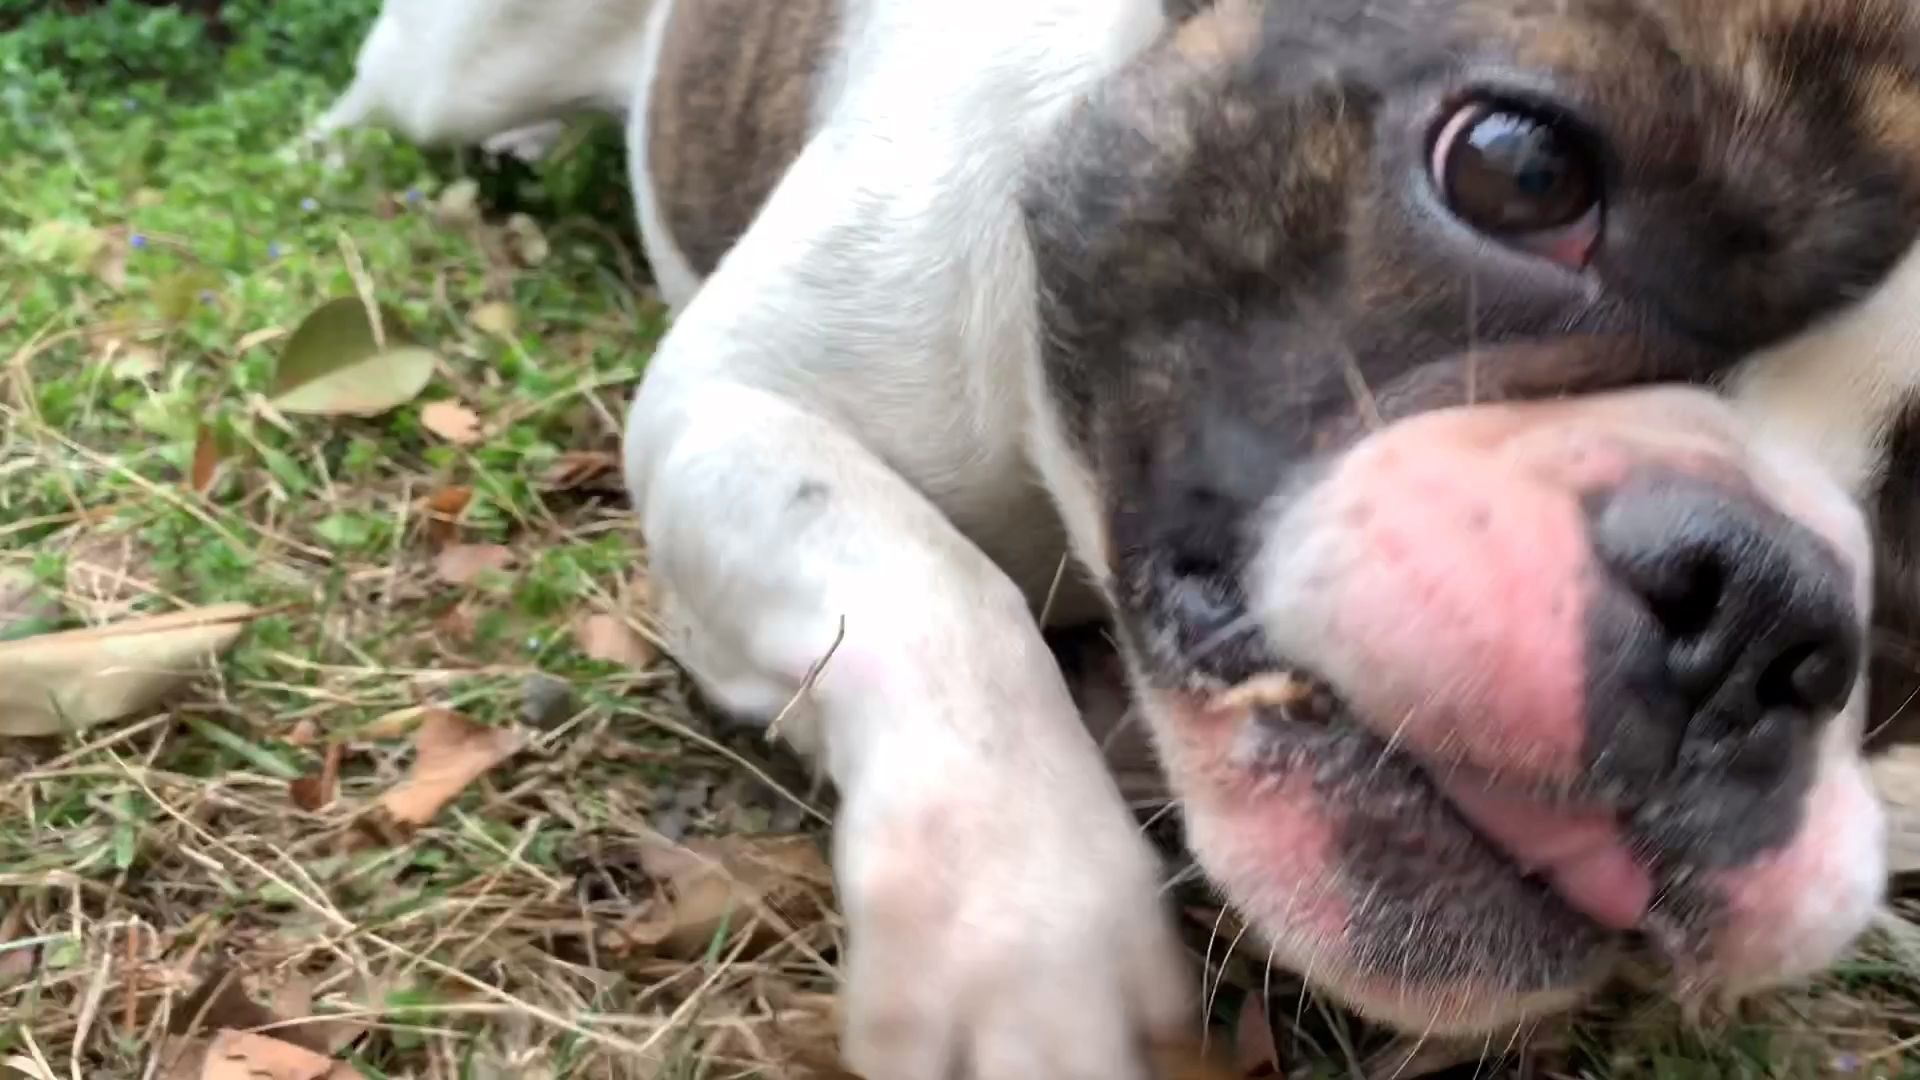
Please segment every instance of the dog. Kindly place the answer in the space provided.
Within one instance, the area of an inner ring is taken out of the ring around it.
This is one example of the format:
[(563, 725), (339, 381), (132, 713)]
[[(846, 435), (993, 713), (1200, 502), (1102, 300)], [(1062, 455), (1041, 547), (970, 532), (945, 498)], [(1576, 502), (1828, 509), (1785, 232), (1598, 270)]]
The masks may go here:
[(871, 1080), (1144, 1077), (1143, 1049), (1195, 1023), (1195, 980), (1162, 897), (1161, 874), (1046, 637), (1056, 627), (1107, 626), (1198, 864), (1271, 959), (1365, 1016), (1418, 1033), (1498, 1033), (1578, 1003), (1631, 952), (1663, 959), (1682, 1000), (1728, 999), (1820, 972), (1856, 939), (1884, 899), (1885, 819), (1865, 771), (1864, 733), (1897, 722), (1919, 687), (1898, 643), (1920, 617), (1920, 254), (1920, 12), (1900, 0), (559, 0), (535, 22), (515, 0), (444, 0), (432, 25), (467, 42), (458, 71), (416, 64), (407, 130), (418, 139), (485, 139), (574, 106), (592, 84), (624, 100), (642, 242), (673, 320), (629, 406), (624, 464), (672, 654), (729, 716), (768, 723), (828, 773), (842, 797), (832, 857), (849, 929), (843, 1054)]
[(650, 0), (569, 0), (558, 4), (537, 0), (386, 0), (357, 52), (354, 77), (348, 88), (285, 149), (287, 159), (326, 145), (345, 129), (379, 125), (426, 145), (470, 145), (532, 163), (544, 160), (565, 133), (568, 121), (587, 114), (623, 119), (632, 102), (633, 76), (643, 43), (640, 31)]

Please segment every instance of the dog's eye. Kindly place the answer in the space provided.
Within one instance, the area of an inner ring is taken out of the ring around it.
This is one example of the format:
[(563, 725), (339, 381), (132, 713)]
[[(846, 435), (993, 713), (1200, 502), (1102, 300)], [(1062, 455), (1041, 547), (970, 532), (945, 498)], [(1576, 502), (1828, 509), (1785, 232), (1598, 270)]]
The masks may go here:
[(1435, 180), (1449, 209), (1467, 224), (1501, 241), (1574, 267), (1583, 266), (1599, 236), (1599, 182), (1596, 168), (1578, 138), (1553, 121), (1517, 108), (1476, 103), (1462, 108), (1447, 121), (1433, 147), (1432, 166)]

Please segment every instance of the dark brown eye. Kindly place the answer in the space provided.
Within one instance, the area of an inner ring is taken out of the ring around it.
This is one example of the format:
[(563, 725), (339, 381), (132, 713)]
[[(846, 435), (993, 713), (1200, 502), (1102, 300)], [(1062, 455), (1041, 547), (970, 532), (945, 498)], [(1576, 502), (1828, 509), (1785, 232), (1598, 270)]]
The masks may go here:
[(1470, 104), (1451, 117), (1434, 143), (1432, 165), (1435, 180), (1449, 209), (1467, 224), (1501, 241), (1576, 267), (1584, 264), (1598, 236), (1600, 187), (1597, 171), (1578, 138), (1553, 121), (1514, 107)]

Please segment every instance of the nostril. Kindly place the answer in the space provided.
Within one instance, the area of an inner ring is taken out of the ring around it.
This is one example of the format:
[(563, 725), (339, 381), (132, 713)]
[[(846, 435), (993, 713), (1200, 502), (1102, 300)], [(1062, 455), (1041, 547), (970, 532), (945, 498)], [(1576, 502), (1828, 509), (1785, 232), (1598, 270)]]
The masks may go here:
[(1825, 717), (1843, 708), (1858, 679), (1862, 641), (1857, 633), (1846, 569), (1818, 536), (1760, 501), (1709, 483), (1655, 474), (1625, 485), (1594, 504), (1593, 549), (1623, 604), (1608, 607), (1625, 612), (1618, 664), (1664, 707), (1694, 717), (1701, 738), (1733, 731), (1751, 732), (1791, 716)]
[(1852, 687), (1853, 673), (1843, 650), (1832, 646), (1808, 644), (1785, 650), (1761, 672), (1756, 689), (1762, 709), (1785, 708), (1817, 712), (1835, 711), (1842, 706)]
[(1658, 573), (1638, 583), (1640, 593), (1650, 612), (1672, 638), (1683, 641), (1702, 636), (1714, 625), (1726, 585), (1725, 569), (1711, 551), (1696, 549), (1675, 554)]

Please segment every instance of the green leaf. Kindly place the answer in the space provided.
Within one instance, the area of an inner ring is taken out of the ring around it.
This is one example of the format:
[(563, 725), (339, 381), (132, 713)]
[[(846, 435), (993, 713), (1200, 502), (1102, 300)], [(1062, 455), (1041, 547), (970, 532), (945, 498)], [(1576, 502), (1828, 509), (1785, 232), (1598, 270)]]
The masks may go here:
[(215, 724), (192, 716), (187, 722), (197, 734), (237, 755), (265, 773), (287, 780), (298, 779), (304, 772), (299, 766), (268, 749), (257, 745)]
[(378, 306), (386, 347), (382, 349), (361, 299), (352, 296), (334, 299), (311, 313), (291, 335), (283, 349), (271, 389), (271, 402), (283, 412), (318, 415), (373, 416), (407, 403), (424, 391), (435, 371), (439, 357), (431, 350), (414, 344), (405, 335), (399, 315), (385, 305)]

